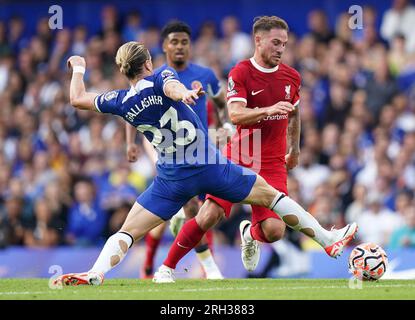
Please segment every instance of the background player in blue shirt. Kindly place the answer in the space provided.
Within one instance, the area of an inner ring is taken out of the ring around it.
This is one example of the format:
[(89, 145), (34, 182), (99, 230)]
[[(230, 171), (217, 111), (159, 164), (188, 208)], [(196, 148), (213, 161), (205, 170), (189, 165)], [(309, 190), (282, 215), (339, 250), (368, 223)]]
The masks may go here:
[[(355, 223), (339, 230), (326, 230), (320, 226), (316, 219), (290, 198), (267, 184), (263, 178), (252, 171), (237, 165), (224, 158), (207, 137), (207, 132), (200, 120), (191, 107), (203, 92), (200, 88), (196, 90), (189, 90), (180, 82), (174, 69), (168, 68), (154, 73), (149, 52), (143, 45), (136, 42), (130, 42), (121, 46), (117, 51), (116, 62), (121, 72), (128, 78), (131, 85), (131, 89), (111, 91), (102, 95), (86, 92), (83, 77), (85, 70), (85, 59), (76, 55), (67, 60), (73, 71), (70, 87), (70, 102), (75, 108), (113, 114), (121, 117), (141, 131), (157, 150), (159, 157), (157, 164), (158, 174), (149, 188), (137, 198), (119, 232), (109, 237), (93, 267), (87, 273), (66, 274), (57, 278), (53, 284), (78, 285), (82, 284), (101, 285), (105, 274), (122, 261), (130, 247), (152, 229), (170, 218), (186, 203), (194, 196), (205, 192), (235, 203), (242, 202), (267, 207), (274, 211), (284, 222), (293, 228), (306, 234), (319, 243), (333, 257), (337, 257), (352, 238), (357, 230)], [(212, 200), (208, 199), (203, 205), (198, 215), (187, 222), (183, 229), (196, 227), (196, 231), (186, 243), (174, 242), (186, 250), (191, 250), (200, 240), (207, 229), (203, 230), (200, 225), (214, 225), (223, 216), (223, 212), (215, 216), (202, 214), (211, 211), (210, 206), (219, 206)], [(294, 106), (288, 102), (280, 102), (267, 108), (267, 115), (286, 114), (294, 110)], [(171, 269), (170, 274), (164, 282), (174, 282)]]
[[(186, 23), (179, 21), (173, 21), (166, 25), (163, 29), (161, 33), (163, 44), (163, 50), (166, 55), (166, 63), (155, 71), (155, 73), (168, 67), (173, 68), (177, 73), (181, 82), (189, 89), (197, 89), (202, 88), (215, 103), (219, 125), (225, 124), (227, 111), (225, 109), (226, 105), (225, 90), (222, 90), (220, 81), (211, 69), (195, 64), (190, 61), (191, 51), (191, 29)], [(146, 251), (146, 256), (141, 273), (141, 277), (146, 278), (152, 278), (154, 260), (157, 250), (166, 227), (168, 223), (163, 223), (149, 232), (145, 237)], [(212, 240), (213, 235), (210, 229), (206, 236), (195, 249), (198, 258), (203, 268), (207, 279), (222, 279), (223, 277), (212, 256), (210, 248), (212, 243), (211, 240), (208, 246), (208, 239)], [(200, 208), (202, 199), (194, 196), (183, 208), (180, 212), (170, 223), (180, 224), (185, 216), (190, 219), (196, 215)], [(139, 151), (139, 147), (135, 144), (136, 128), (127, 123), (126, 125), (127, 157), (130, 162), (134, 162), (138, 159)], [(206, 129), (208, 129), (207, 100), (207, 96), (203, 94), (192, 107)], [(155, 158), (150, 154), (154, 152), (153, 148), (148, 146), (148, 140), (144, 140), (144, 147), (151, 159)]]

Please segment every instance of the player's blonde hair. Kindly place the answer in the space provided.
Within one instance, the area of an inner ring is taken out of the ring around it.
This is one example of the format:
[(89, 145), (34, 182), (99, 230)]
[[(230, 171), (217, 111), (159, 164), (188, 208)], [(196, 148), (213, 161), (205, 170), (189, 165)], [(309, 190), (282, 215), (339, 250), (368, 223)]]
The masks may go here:
[(287, 22), (281, 18), (276, 16), (259, 16), (261, 17), (256, 17), (254, 20), (253, 30), (253, 34), (255, 34), (259, 31), (269, 31), (274, 28), (286, 30), (288, 33), (289, 29)]
[(148, 49), (142, 44), (138, 42), (133, 41), (123, 44), (118, 50), (116, 56), (115, 61), (121, 73), (125, 75), (129, 79), (133, 79), (142, 73), (144, 63), (151, 58)]

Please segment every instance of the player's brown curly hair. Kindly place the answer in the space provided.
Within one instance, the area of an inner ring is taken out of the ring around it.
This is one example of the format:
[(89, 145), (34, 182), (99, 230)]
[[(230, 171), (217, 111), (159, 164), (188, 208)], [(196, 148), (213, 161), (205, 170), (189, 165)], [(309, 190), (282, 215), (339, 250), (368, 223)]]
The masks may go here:
[(274, 28), (286, 30), (288, 33), (289, 29), (287, 22), (281, 18), (276, 16), (259, 16), (261, 17), (257, 17), (254, 19), (253, 30), (253, 34), (255, 34), (259, 31), (269, 31)]

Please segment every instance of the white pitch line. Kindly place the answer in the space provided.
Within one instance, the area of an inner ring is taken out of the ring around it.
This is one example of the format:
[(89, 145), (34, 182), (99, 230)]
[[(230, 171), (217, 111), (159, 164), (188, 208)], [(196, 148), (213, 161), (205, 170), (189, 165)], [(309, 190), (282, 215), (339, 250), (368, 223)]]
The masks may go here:
[[(133, 293), (156, 292), (199, 292), (222, 291), (227, 291), (234, 290), (238, 291), (259, 290), (271, 290), (274, 288), (266, 287), (241, 287), (237, 288), (233, 287), (229, 287), (223, 288), (224, 287), (204, 288), (186, 289), (182, 289), (168, 288), (164, 287), (159, 289), (135, 290), (128, 290), (124, 291), (120, 290), (100, 290), (98, 287), (97, 289), (104, 293)], [(275, 289), (288, 289), (293, 290), (316, 289), (348, 289), (348, 286), (297, 286), (293, 287), (287, 286), (282, 287), (280, 286), (276, 286)], [(51, 294), (60, 292), (59, 288), (58, 290), (40, 291), (36, 291), (32, 292), (28, 291), (24, 291), (20, 292), (16, 291), (4, 292), (0, 292), (0, 296), (3, 295), (34, 295)], [(382, 284), (377, 284), (366, 288), (372, 289), (373, 288), (411, 288), (415, 287), (415, 284), (398, 284), (394, 285)], [(74, 291), (70, 291), (71, 293), (75, 293)]]

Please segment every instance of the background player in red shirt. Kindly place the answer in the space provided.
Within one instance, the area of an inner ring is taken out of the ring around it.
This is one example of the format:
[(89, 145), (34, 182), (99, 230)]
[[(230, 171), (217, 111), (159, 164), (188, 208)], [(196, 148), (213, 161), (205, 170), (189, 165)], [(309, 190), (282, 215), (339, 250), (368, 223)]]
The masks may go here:
[[(228, 108), (230, 120), (237, 126), (237, 131), (224, 151), (227, 157), (236, 163), (254, 170), (276, 189), (287, 194), (287, 169), (292, 169), (298, 164), (300, 135), (299, 94), (301, 79), (298, 71), (280, 62), (288, 40), (288, 24), (282, 19), (275, 16), (264, 16), (257, 19), (252, 27), (255, 44), (255, 54), (251, 59), (240, 62), (231, 70), (228, 80)], [(299, 227), (300, 221), (296, 215), (285, 215), (282, 221), (271, 209), (252, 205), (252, 224), (247, 220), (241, 222), (242, 258), (245, 268), (250, 272), (256, 268), (260, 255), (258, 242), (273, 242), (282, 238), (287, 224), (311, 237), (321, 244), (329, 255), (333, 256), (333, 246), (326, 246), (319, 241), (315, 229), (307, 227)], [(224, 215), (228, 218), (233, 204), (208, 194), (207, 200), (196, 218), (196, 223), (191, 229), (189, 224), (181, 230), (165, 261), (153, 278), (153, 282), (173, 282), (172, 273), (178, 262), (188, 251), (186, 247), (199, 226), (201, 233), (216, 224)], [(314, 219), (310, 215), (307, 219)], [(260, 150), (256, 151), (259, 144)]]

